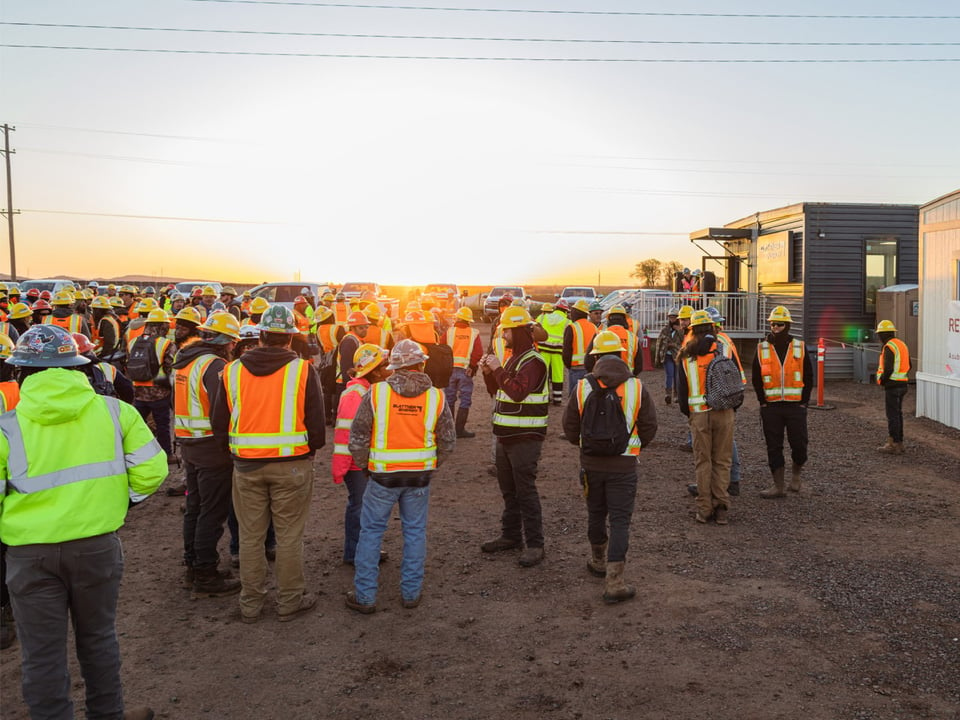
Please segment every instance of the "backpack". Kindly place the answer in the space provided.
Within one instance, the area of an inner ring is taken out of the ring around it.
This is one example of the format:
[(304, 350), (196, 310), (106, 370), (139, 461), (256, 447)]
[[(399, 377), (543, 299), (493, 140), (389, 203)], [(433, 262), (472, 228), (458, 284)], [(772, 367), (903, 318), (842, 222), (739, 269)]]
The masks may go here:
[(145, 337), (141, 335), (135, 341), (130, 351), (127, 361), (127, 377), (136, 382), (152, 382), (160, 372), (160, 362), (155, 349), (155, 337)]
[(705, 402), (712, 409), (718, 410), (739, 408), (742, 404), (744, 399), (744, 386), (739, 367), (732, 357), (726, 357), (719, 348), (707, 367), (705, 387)]
[(434, 388), (447, 388), (453, 369), (453, 349), (445, 344), (425, 344), (428, 359), (425, 364), (424, 372), (429, 376)]
[(91, 385), (97, 394), (112, 397), (118, 397), (115, 387), (111, 380), (107, 378), (106, 374), (98, 364), (92, 364), (89, 368), (88, 378)]
[(592, 374), (587, 374), (584, 379), (590, 384), (591, 390), (584, 403), (581, 416), (581, 451), (587, 456), (612, 456), (621, 455), (627, 450), (630, 434), (620, 400), (615, 387), (603, 388)]

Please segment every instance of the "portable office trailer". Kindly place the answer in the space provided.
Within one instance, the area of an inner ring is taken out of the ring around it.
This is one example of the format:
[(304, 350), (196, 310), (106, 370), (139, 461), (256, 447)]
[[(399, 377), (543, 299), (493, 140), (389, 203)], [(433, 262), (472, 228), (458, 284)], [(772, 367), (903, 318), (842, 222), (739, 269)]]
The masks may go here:
[(955, 428), (960, 428), (960, 190), (923, 205), (920, 209), (920, 225), (919, 229), (920, 261), (919, 295), (920, 309), (919, 342), (920, 346), (916, 406), (917, 415), (930, 418)]
[[(807, 202), (757, 213), (720, 227), (711, 227), (690, 234), (691, 241), (707, 251), (706, 264), (714, 263), (722, 270), (724, 290), (768, 294), (780, 297), (796, 317), (796, 332), (812, 347), (821, 336), (827, 343), (825, 377), (832, 379), (853, 378), (854, 345), (868, 339), (876, 324), (876, 290), (892, 285), (916, 282), (918, 269), (918, 205), (823, 203)], [(706, 240), (717, 242), (718, 251), (712, 254), (703, 244)], [(762, 329), (766, 318), (758, 318)]]

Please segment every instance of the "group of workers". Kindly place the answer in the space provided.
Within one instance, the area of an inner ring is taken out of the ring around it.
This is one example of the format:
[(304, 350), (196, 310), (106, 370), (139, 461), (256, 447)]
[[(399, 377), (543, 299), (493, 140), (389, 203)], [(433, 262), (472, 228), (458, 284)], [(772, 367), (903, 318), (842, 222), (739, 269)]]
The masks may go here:
[[(536, 321), (521, 303), (505, 297), (485, 348), (468, 307), (450, 314), (410, 302), (395, 328), (373, 298), (354, 307), (340, 299), (298, 297), (292, 309), (201, 287), (196, 305), (166, 289), (158, 296), (121, 285), (114, 295), (61, 289), (52, 300), (59, 311), (0, 337), (0, 395), (7, 413), (0, 417), (0, 532), (10, 576), (3, 584), (3, 628), (9, 631), (11, 610), (23, 645), (23, 696), (36, 717), (72, 715), (66, 656), (66, 617), (73, 616), (78, 657), (87, 683), (87, 713), (106, 717), (153, 718), (150, 708), (124, 709), (114, 620), (123, 562), (117, 532), (127, 512), (156, 491), (166, 475), (174, 436), (181, 449), (187, 488), (183, 527), (184, 586), (197, 598), (237, 595), (244, 623), (258, 623), (266, 606), (268, 562), (274, 562), (277, 620), (295, 620), (316, 606), (317, 594), (307, 591), (303, 567), (303, 539), (314, 481), (314, 454), (326, 444), (326, 426), (334, 424), (332, 480), (347, 487), (342, 561), (354, 567), (353, 589), (344, 597), (347, 608), (363, 614), (376, 612), (382, 537), (397, 505), (404, 539), (400, 586), (401, 606), (409, 611), (421, 604), (431, 476), (454, 450), (457, 439), (476, 436), (466, 428), (477, 371), (494, 401), (491, 420), (495, 474), (503, 503), (499, 535), (479, 547), (485, 554), (519, 550), (518, 565), (532, 568), (546, 557), (542, 514), (536, 478), (551, 405), (561, 405), (564, 437), (579, 448), (579, 474), (588, 516), (588, 573), (604, 578), (603, 601), (616, 604), (637, 594), (624, 576), (639, 457), (657, 433), (656, 408), (641, 380), (642, 346), (626, 308), (614, 305), (606, 314), (586, 302), (544, 304)], [(706, 402), (709, 362), (719, 354), (740, 360), (715, 308), (673, 310), (656, 352), (668, 370), (666, 399), (689, 417), (696, 468), (697, 522), (727, 524), (735, 410), (711, 408)], [(790, 336), (791, 313), (780, 305), (770, 314), (770, 334), (759, 344), (752, 371), (774, 483), (762, 497), (785, 496), (784, 431), (793, 453), (791, 490), (800, 491), (800, 471), (807, 457), (806, 409), (812, 385), (812, 369), (802, 340)], [(903, 453), (901, 407), (910, 358), (891, 323), (877, 327), (885, 343), (877, 378), (886, 387), (890, 437), (883, 452)], [(217, 544), (235, 517), (239, 578), (222, 563)], [(136, 413), (122, 400), (127, 376)], [(322, 376), (331, 367), (335, 385), (328, 391)], [(92, 587), (87, 577), (112, 578)], [(50, 562), (50, 557), (74, 557), (70, 563)]]

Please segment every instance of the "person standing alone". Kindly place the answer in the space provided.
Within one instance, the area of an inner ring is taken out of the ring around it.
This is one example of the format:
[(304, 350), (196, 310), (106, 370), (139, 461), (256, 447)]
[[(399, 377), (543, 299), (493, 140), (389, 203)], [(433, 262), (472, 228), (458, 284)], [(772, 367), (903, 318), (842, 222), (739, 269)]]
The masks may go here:
[(902, 403), (908, 389), (908, 375), (910, 368), (909, 350), (906, 344), (896, 336), (896, 328), (891, 320), (881, 320), (877, 327), (877, 334), (883, 344), (876, 376), (877, 383), (883, 387), (885, 392), (885, 411), (888, 428), (888, 437), (885, 444), (877, 448), (880, 453), (900, 455), (904, 453)]

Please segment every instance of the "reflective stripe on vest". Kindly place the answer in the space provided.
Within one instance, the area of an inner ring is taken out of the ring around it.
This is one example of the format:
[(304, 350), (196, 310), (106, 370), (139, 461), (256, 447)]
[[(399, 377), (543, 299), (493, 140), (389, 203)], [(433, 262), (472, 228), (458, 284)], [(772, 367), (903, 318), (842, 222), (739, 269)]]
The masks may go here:
[(168, 348), (172, 345), (172, 341), (164, 336), (155, 337), (154, 344), (154, 348), (160, 369), (155, 377), (149, 381), (133, 381), (133, 385), (141, 387), (147, 387), (154, 386), (156, 380), (165, 376), (163, 368), (163, 360)]
[(44, 316), (43, 323), (55, 325), (64, 329), (71, 333), (81, 333), (83, 317), (77, 314), (73, 314), (67, 317), (55, 317), (51, 315)]
[(407, 397), (395, 392), (386, 381), (372, 385), (370, 391), (373, 416), (369, 462), (369, 470), (384, 473), (403, 471), (425, 472), (436, 468), (436, 446), (435, 429), (446, 402), (444, 392), (432, 387), (422, 394), (415, 397)]
[(766, 400), (772, 402), (786, 401), (797, 402), (802, 399), (803, 383), (803, 360), (805, 351), (803, 342), (798, 339), (792, 339), (790, 348), (785, 356), (785, 361), (782, 365), (778, 355), (769, 341), (762, 341), (758, 347), (762, 380)]
[(717, 331), (717, 339), (720, 341), (719, 346), (724, 356), (733, 359), (737, 364), (739, 369), (742, 382), (746, 384), (746, 377), (738, 354), (735, 346), (732, 340), (726, 333)]
[(683, 365), (688, 383), (688, 405), (691, 412), (708, 412), (710, 409), (705, 400), (705, 389), (706, 369), (713, 357), (713, 353), (709, 352), (702, 356), (685, 358)]
[(563, 311), (556, 310), (548, 314), (539, 316), (537, 319), (546, 332), (548, 336), (547, 340), (539, 345), (541, 352), (552, 353), (562, 352), (563, 340), (564, 331), (570, 322), (567, 316)]
[(185, 438), (198, 438), (211, 437), (213, 433), (210, 418), (210, 400), (203, 382), (203, 377), (210, 364), (218, 357), (213, 354), (206, 354), (198, 357), (182, 369), (174, 370), (174, 400), (175, 416), (174, 420), (175, 436)]
[(471, 353), (476, 341), (479, 336), (479, 331), (473, 328), (467, 327), (459, 327), (455, 325), (448, 329), (446, 336), (446, 344), (452, 348), (453, 352), (453, 363), (454, 367), (465, 368), (469, 366)]
[[(342, 415), (338, 407), (338, 412), (334, 429), (335, 439), (333, 454), (340, 455), (350, 456), (349, 445), (349, 432), (355, 417)], [(341, 403), (348, 393), (355, 393), (360, 395), (361, 397), (367, 394), (369, 387), (365, 387), (362, 383), (355, 383), (347, 386), (340, 397)]]
[[(550, 397), (549, 390), (548, 373), (545, 372), (542, 385), (529, 393), (526, 397), (519, 401), (514, 401), (501, 388), (496, 392), (493, 419), (494, 434), (501, 437), (532, 431), (545, 435), (548, 421), (547, 417)], [(531, 349), (519, 358), (514, 373), (519, 372), (522, 367), (530, 362), (543, 359), (537, 351)]]
[(589, 344), (593, 339), (597, 331), (596, 326), (588, 320), (581, 318), (571, 324), (573, 332), (573, 337), (571, 363), (571, 367), (582, 367), (584, 364), (586, 350)]
[[(642, 387), (640, 380), (636, 378), (629, 378), (616, 389), (630, 434), (627, 449), (620, 455), (627, 456), (638, 456), (641, 450), (641, 442), (638, 436), (636, 426), (636, 419), (640, 411)], [(578, 382), (577, 391), (577, 400), (581, 418), (586, 400), (594, 389), (588, 380), (584, 379)], [(601, 387), (606, 387), (601, 383)]]
[(239, 360), (228, 363), (223, 373), (228, 406), (231, 413), (229, 428), (229, 446), (231, 453), (238, 457), (247, 459), (288, 457), (309, 454), (308, 434), (303, 420), (308, 364), (297, 357), (270, 375), (255, 376), (244, 368)]
[(334, 350), (337, 346), (337, 334), (340, 327), (336, 324), (318, 325), (316, 333), (322, 349), (324, 353), (328, 353)]
[(636, 335), (622, 326), (613, 325), (606, 328), (615, 334), (619, 338), (626, 349), (620, 353), (620, 357), (628, 366), (632, 373), (634, 364), (634, 359), (637, 351), (638, 339)]
[[(161, 449), (154, 438), (131, 454), (124, 454), (119, 401), (115, 398), (96, 396), (105, 402), (114, 426), (114, 457), (110, 460), (74, 466), (40, 475), (29, 476), (29, 465), (21, 429), (14, 413), (0, 415), (0, 430), (6, 438), (9, 446), (9, 454), (7, 462), (8, 485), (17, 492), (25, 494), (47, 490), (73, 483), (126, 474), (127, 468), (136, 466), (153, 458)], [(146, 498), (130, 490), (130, 497), (135, 503)]]
[[(894, 365), (893, 372), (889, 375), (889, 380), (897, 382), (907, 382), (910, 366), (908, 349), (905, 343), (901, 340), (897, 338), (893, 338), (884, 345), (884, 349), (890, 347), (894, 356)], [(884, 372), (884, 353), (882, 348), (881, 350), (879, 364), (876, 376), (878, 384)]]

